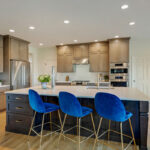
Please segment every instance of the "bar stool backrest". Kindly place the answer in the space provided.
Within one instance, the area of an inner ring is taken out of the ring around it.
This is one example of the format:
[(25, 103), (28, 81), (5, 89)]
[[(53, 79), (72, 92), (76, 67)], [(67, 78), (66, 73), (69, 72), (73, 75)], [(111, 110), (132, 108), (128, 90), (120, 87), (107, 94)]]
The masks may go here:
[(71, 116), (78, 117), (82, 115), (82, 108), (78, 100), (73, 94), (66, 92), (60, 92), (59, 95), (59, 102), (60, 108), (62, 111), (63, 112)]
[(112, 94), (99, 92), (99, 93), (96, 94), (95, 99), (95, 108), (97, 112), (100, 116), (110, 120), (116, 121), (120, 121), (119, 122), (123, 120), (126, 116), (126, 111), (124, 106), (120, 99), (116, 96)]
[(45, 111), (45, 107), (43, 102), (39, 94), (35, 91), (31, 89), (29, 91), (29, 103), (32, 109), (35, 111), (40, 113), (44, 113)]

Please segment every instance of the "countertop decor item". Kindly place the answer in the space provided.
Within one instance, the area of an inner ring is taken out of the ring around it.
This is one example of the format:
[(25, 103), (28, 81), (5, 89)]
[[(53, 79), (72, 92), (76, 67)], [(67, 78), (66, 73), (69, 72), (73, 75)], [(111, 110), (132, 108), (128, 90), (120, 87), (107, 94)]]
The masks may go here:
[(66, 79), (66, 81), (69, 81), (69, 76), (67, 74)]
[(38, 81), (41, 82), (41, 85), (43, 89), (47, 89), (47, 83), (49, 83), (51, 79), (50, 76), (51, 75), (41, 75), (38, 77)]

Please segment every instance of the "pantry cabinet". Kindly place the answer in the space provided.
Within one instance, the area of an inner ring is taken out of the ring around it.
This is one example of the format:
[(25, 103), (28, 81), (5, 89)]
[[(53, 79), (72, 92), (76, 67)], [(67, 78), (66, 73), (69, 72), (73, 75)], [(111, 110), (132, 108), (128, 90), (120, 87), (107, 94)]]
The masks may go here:
[(129, 38), (121, 38), (119, 39), (115, 39), (109, 40), (109, 59), (110, 63), (128, 63), (129, 61)]
[(109, 53), (108, 42), (99, 42), (97, 43), (93, 43), (89, 45), (89, 54), (90, 68), (90, 72), (108, 72), (109, 70)]

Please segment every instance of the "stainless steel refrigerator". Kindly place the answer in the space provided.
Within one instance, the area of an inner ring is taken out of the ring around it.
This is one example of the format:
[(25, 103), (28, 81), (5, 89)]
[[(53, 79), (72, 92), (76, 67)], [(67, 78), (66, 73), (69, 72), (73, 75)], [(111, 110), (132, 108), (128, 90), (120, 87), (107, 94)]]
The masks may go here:
[(10, 60), (10, 87), (12, 90), (17, 89), (25, 88), (30, 87), (30, 63), (26, 61)]

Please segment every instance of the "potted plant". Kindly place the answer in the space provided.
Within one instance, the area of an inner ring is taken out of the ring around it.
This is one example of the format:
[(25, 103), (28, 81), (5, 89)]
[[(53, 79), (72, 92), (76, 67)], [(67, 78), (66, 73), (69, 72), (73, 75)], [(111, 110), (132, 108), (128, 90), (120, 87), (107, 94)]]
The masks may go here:
[(47, 87), (47, 83), (49, 83), (51, 79), (50, 76), (51, 75), (41, 75), (38, 77), (38, 81), (41, 82), (41, 85), (43, 89), (46, 89)]
[(0, 86), (2, 86), (2, 80), (0, 80)]
[(109, 76), (108, 75), (104, 75), (104, 79), (106, 83), (107, 82), (109, 81)]

